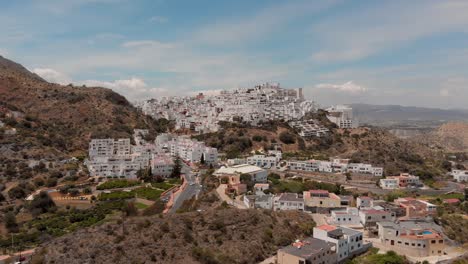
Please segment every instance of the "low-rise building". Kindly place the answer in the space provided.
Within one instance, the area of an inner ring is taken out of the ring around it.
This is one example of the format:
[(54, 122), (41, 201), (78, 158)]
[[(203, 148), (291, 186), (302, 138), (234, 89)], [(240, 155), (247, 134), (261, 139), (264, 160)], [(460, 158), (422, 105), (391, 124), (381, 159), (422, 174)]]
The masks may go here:
[(256, 183), (254, 186), (254, 191), (256, 195), (261, 195), (265, 194), (264, 192), (269, 189), (269, 184), (267, 183)]
[(426, 201), (414, 199), (416, 198), (407, 197), (405, 198), (401, 198), (395, 199), (394, 203), (401, 207), (406, 209), (406, 215), (400, 219), (406, 220), (411, 219), (420, 219), (425, 218), (429, 216), (433, 216), (437, 214), (437, 206)]
[(333, 226), (329, 225), (322, 225), (314, 228), (313, 233), (314, 238), (326, 241), (334, 244), (336, 248), (336, 263), (341, 263), (345, 260), (364, 252), (369, 248), (371, 244), (364, 244), (363, 237), (363, 233), (359, 231), (353, 229), (340, 226), (340, 227)]
[(359, 212), (357, 208), (352, 207), (348, 207), (344, 210), (340, 209), (341, 210), (332, 210), (331, 212), (330, 223), (334, 225), (356, 226), (360, 226), (360, 221)]
[(366, 196), (359, 196), (356, 201), (356, 204), (357, 208), (366, 207), (371, 207), (371, 204), (373, 200), (373, 198)]
[(253, 182), (262, 183), (268, 182), (267, 181), (267, 175), (268, 175), (267, 171), (259, 167), (247, 164), (240, 164), (242, 165), (237, 165), (230, 167), (222, 167), (219, 169), (215, 171), (214, 175), (216, 176), (220, 176), (228, 174), (247, 174), (251, 176)]
[(452, 172), (450, 173), (457, 182), (468, 182), (468, 170), (452, 170)]
[(361, 224), (365, 227), (375, 227), (378, 222), (394, 221), (396, 219), (396, 215), (394, 212), (376, 209), (374, 208), (361, 208), (359, 211), (359, 215)]
[(392, 222), (378, 222), (378, 233), (380, 241), (388, 250), (393, 250), (402, 255), (406, 255), (414, 257), (422, 257), (444, 255), (445, 253), (445, 246), (443, 234), (439, 228), (433, 224), (429, 223), (408, 221), (404, 221), (397, 224)]
[(277, 264), (306, 264), (310, 263), (331, 264), (336, 264), (336, 246), (332, 243), (324, 241), (319, 239), (313, 238), (308, 238), (301, 241), (297, 240), (289, 246), (279, 249), (277, 253)]
[(254, 208), (269, 209), (273, 209), (273, 201), (274, 195), (268, 194), (269, 195), (266, 194), (262, 195), (245, 195), (243, 201), (247, 208)]
[(276, 156), (258, 155), (253, 155), (255, 156), (248, 157), (247, 160), (247, 164), (254, 165), (263, 168), (275, 168), (277, 165), (279, 161), (279, 160)]
[(370, 164), (358, 163), (350, 163), (347, 167), (347, 172), (359, 174), (369, 174), (374, 176), (379, 177), (383, 176), (383, 168), (381, 167), (375, 167)]
[(303, 194), (305, 205), (307, 208), (313, 210), (317, 208), (336, 208), (341, 207), (341, 199), (337, 195), (333, 193), (329, 193), (328, 191), (324, 190), (311, 190), (309, 191), (304, 191)]
[(383, 189), (390, 189), (390, 190), (394, 189), (398, 189), (399, 187), (399, 182), (397, 178), (386, 178), (384, 179), (380, 179), (379, 184), (379, 186)]
[(274, 203), (273, 208), (276, 212), (277, 211), (291, 210), (304, 211), (304, 198), (295, 193), (282, 193), (277, 195), (274, 198)]

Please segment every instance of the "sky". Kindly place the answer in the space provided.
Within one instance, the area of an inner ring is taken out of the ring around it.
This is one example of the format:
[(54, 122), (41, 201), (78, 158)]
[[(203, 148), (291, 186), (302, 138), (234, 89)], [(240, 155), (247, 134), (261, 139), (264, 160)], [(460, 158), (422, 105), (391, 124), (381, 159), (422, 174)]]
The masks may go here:
[(15, 1), (0, 1), (0, 55), (20, 63), (49, 81), (57, 83), (108, 87), (124, 95), (132, 101), (171, 95), (185, 95), (251, 86), (266, 82), (279, 82), (285, 88), (303, 87), (306, 97), (324, 106), (346, 103), (392, 104), (444, 108), (468, 108), (468, 1), (464, 0), (390, 0), (386, 1), (304, 0), (238, 0), (234, 1), (206, 0), (189, 1), (175, 0), (19, 0)]

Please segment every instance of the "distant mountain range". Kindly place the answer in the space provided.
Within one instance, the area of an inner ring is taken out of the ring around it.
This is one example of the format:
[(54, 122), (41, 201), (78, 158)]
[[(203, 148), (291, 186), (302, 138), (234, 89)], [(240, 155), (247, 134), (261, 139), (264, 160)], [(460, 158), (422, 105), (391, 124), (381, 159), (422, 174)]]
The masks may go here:
[(357, 118), (361, 124), (364, 124), (380, 126), (387, 126), (400, 125), (407, 126), (412, 124), (417, 125), (425, 124), (430, 126), (434, 125), (436, 126), (451, 121), (468, 121), (468, 109), (439, 109), (435, 108), (413, 107), (394, 105), (381, 105), (359, 104), (351, 104), (355, 118)]

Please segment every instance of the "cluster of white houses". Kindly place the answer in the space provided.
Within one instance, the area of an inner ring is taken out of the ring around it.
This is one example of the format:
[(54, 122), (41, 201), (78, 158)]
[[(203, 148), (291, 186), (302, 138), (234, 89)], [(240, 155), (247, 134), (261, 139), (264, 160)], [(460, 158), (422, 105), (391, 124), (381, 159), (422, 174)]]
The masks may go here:
[(315, 104), (311, 101), (305, 100), (303, 95), (302, 88), (292, 89), (282, 89), (278, 83), (266, 83), (252, 88), (241, 88), (233, 90), (224, 90), (215, 95), (209, 95), (199, 94), (198, 96), (184, 97), (166, 97), (159, 99), (152, 99), (137, 105), (142, 108), (145, 113), (156, 118), (163, 118), (176, 121), (176, 129), (190, 129), (201, 133), (217, 131), (219, 128), (218, 121), (240, 121), (249, 123), (253, 125), (263, 121), (274, 120), (282, 120), (287, 121), (301, 118), (308, 112), (315, 110)]
[(383, 176), (383, 167), (377, 167), (370, 165), (372, 164), (358, 163), (353, 163), (349, 162), (349, 159), (333, 159), (330, 161), (318, 160), (296, 161), (288, 161), (286, 165), (288, 169), (295, 171), (315, 172), (332, 173), (345, 173), (347, 172), (357, 174), (365, 174), (372, 175), (378, 177)]
[(189, 163), (204, 162), (208, 164), (213, 164), (217, 162), (218, 158), (217, 149), (208, 147), (204, 143), (182, 136), (175, 136), (168, 134), (162, 134), (157, 136), (154, 142), (148, 142), (143, 138), (148, 134), (148, 130), (134, 130), (134, 146), (129, 138), (123, 139), (92, 139), (89, 145), (89, 158), (85, 162), (91, 176), (95, 177), (116, 178), (127, 178), (131, 179), (136, 178), (138, 170), (151, 167), (152, 174), (156, 176), (167, 177), (171, 175), (174, 164), (174, 157), (178, 156), (184, 161)]

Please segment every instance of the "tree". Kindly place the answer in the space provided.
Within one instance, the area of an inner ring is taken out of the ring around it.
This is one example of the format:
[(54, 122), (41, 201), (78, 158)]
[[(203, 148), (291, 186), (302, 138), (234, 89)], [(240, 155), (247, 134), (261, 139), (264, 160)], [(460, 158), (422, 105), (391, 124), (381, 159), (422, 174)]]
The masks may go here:
[(16, 233), (20, 230), (16, 221), (16, 217), (14, 213), (13, 212), (9, 212), (7, 213), (6, 213), (4, 218), (5, 226), (10, 233)]
[(137, 171), (137, 178), (145, 182), (151, 182), (153, 179), (152, 171), (151, 166), (146, 167), (148, 168), (143, 168)]
[(173, 169), (171, 174), (171, 178), (176, 178), (180, 177), (181, 173), (182, 166), (182, 162), (179, 156), (177, 155), (174, 160), (174, 164)]
[(138, 210), (133, 202), (125, 202), (122, 209), (126, 216), (136, 216), (138, 214)]
[(29, 209), (34, 216), (36, 216), (40, 214), (49, 212), (51, 210), (55, 209), (55, 205), (56, 206), (54, 202), (50, 197), (47, 192), (43, 191), (38, 194), (38, 195), (34, 196), (34, 198), (29, 205)]
[(289, 132), (285, 131), (286, 132), (282, 132), (279, 136), (279, 139), (285, 144), (294, 144), (296, 142), (295, 137), (295, 135)]

